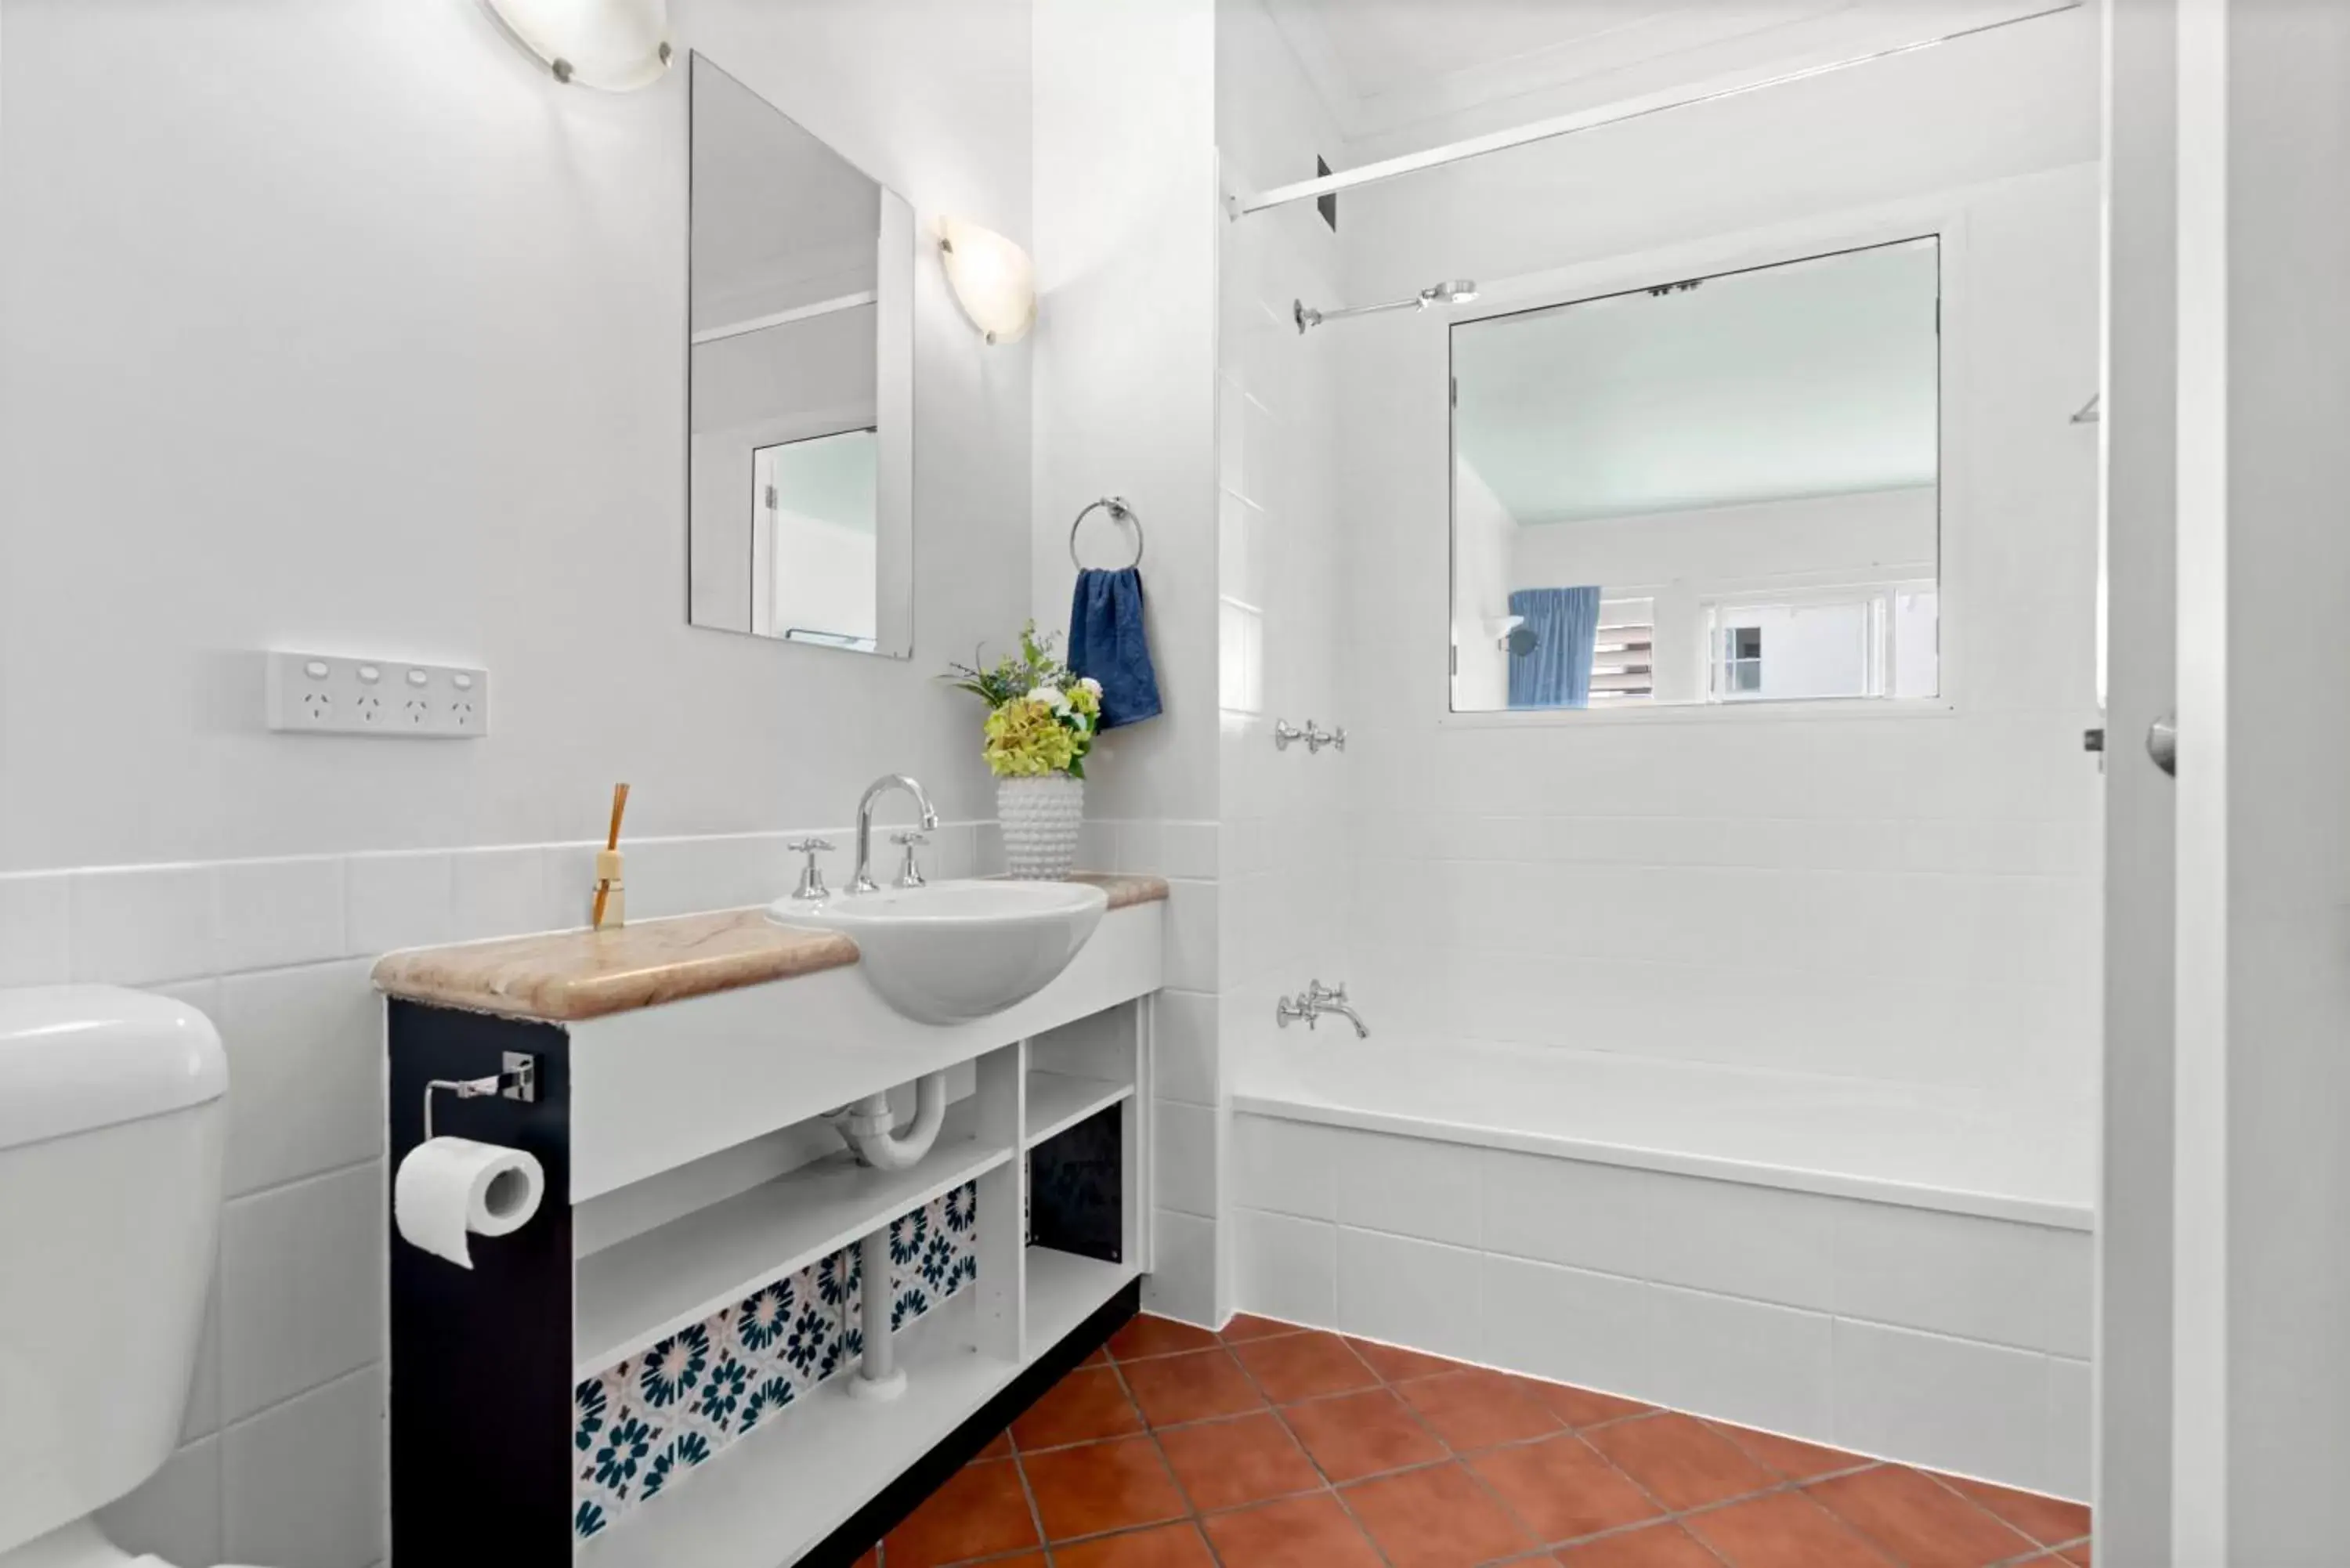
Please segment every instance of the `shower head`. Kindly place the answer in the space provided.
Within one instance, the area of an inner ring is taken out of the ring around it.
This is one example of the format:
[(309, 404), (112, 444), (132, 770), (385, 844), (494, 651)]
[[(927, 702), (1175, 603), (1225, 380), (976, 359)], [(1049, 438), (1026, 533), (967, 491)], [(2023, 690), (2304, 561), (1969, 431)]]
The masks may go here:
[(1321, 310), (1305, 306), (1302, 300), (1294, 301), (1293, 315), (1300, 334), (1325, 322), (1339, 318), (1403, 309), (1423, 310), (1432, 306), (1463, 304), (1478, 297), (1477, 284), (1468, 279), (1448, 279), (1430, 286), (1408, 298), (1366, 306)]

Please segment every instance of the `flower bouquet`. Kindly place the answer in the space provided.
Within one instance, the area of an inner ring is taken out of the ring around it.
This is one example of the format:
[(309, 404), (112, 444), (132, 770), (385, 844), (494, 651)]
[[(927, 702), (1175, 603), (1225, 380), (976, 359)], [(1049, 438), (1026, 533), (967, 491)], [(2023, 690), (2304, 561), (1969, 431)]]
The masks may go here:
[(1073, 868), (1082, 816), (1086, 757), (1094, 744), (1100, 716), (1100, 687), (1094, 680), (1076, 678), (1054, 653), (1052, 638), (1038, 638), (1033, 620), (1023, 628), (1018, 651), (988, 667), (952, 665), (946, 679), (987, 702), (983, 754), (998, 782), (999, 817), (1011, 876), (1022, 879), (1065, 880)]

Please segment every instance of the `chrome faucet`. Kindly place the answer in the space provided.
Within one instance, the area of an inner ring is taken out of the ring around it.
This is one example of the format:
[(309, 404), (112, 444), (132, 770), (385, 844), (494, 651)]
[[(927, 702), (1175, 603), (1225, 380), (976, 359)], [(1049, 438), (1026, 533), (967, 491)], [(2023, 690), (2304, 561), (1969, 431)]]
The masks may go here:
[(870, 842), (873, 808), (879, 797), (894, 788), (902, 789), (912, 796), (920, 810), (921, 829), (933, 832), (939, 825), (939, 816), (920, 783), (904, 774), (882, 776), (868, 786), (861, 796), (857, 814), (854, 875), (847, 890), (850, 894), (874, 893), (879, 889), (870, 874)]
[(1293, 1021), (1304, 1021), (1311, 1030), (1317, 1027), (1319, 1015), (1333, 1013), (1345, 1017), (1353, 1026), (1358, 1039), (1367, 1038), (1370, 1031), (1347, 1000), (1346, 986), (1326, 987), (1317, 980), (1310, 980), (1305, 991), (1294, 999), (1285, 997), (1277, 1000), (1276, 1019), (1278, 1026), (1284, 1028)]

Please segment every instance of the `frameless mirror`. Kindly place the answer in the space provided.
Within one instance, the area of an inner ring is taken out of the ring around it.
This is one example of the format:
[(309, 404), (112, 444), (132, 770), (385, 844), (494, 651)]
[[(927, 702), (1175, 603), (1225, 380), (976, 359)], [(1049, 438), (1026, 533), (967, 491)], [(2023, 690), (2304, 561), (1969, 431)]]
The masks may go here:
[(1453, 327), (1452, 708), (1456, 711), (1577, 710), (1790, 700), (1922, 698), (1939, 694), (1939, 243), (1930, 236), (1459, 323)]
[(911, 653), (912, 372), (911, 289), (915, 249), (911, 207), (699, 53), (691, 60), (689, 452), (689, 620), (698, 626), (901, 658)]

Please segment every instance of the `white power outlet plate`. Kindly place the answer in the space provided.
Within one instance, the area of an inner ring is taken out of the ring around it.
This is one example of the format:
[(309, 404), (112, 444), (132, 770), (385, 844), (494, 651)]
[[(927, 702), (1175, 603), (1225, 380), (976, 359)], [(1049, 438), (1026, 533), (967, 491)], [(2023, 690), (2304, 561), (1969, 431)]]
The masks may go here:
[(487, 734), (489, 726), (489, 678), (486, 670), (390, 659), (271, 650), (267, 654), (266, 722), (271, 731), (374, 735), (426, 739), (469, 739)]

